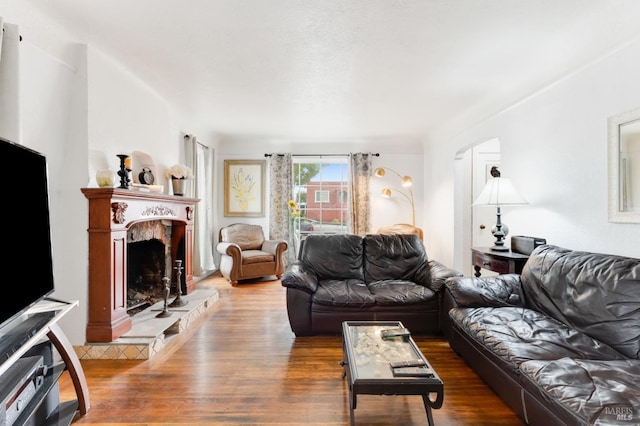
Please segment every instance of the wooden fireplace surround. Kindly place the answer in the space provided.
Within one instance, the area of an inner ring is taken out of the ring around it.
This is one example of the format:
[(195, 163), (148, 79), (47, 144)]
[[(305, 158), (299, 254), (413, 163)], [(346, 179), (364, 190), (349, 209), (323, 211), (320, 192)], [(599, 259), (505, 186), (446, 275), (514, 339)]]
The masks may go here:
[(196, 288), (193, 273), (193, 223), (195, 206), (200, 200), (193, 198), (115, 188), (81, 188), (82, 192), (89, 201), (89, 225), (88, 229), (89, 249), (89, 285), (88, 324), (86, 330), (86, 342), (112, 342), (131, 329), (132, 321), (127, 312), (127, 231), (136, 222), (155, 220), (167, 220), (172, 221), (171, 249), (172, 259), (178, 259), (177, 253), (180, 241), (184, 239), (183, 275), (185, 279), (187, 294)]

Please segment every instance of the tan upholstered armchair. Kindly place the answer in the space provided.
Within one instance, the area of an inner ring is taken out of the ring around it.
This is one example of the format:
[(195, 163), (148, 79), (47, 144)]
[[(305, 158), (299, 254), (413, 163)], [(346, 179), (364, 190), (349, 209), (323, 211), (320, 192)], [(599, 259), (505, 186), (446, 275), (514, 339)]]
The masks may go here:
[(261, 226), (256, 225), (236, 223), (220, 229), (217, 250), (221, 255), (220, 264), (220, 273), (229, 280), (232, 286), (236, 286), (239, 280), (255, 278), (273, 275), (280, 279), (285, 269), (284, 256), (288, 246), (285, 240), (266, 240)]
[(424, 240), (424, 237), (422, 229), (409, 224), (396, 224), (379, 228), (377, 232), (379, 234), (385, 234), (389, 235), (398, 234), (414, 234), (419, 236), (421, 240)]

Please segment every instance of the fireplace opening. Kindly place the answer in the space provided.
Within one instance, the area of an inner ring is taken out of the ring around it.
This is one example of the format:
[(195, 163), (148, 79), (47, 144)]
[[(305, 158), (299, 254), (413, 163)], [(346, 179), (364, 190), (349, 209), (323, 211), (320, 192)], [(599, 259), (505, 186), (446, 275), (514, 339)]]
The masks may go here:
[(165, 276), (172, 280), (172, 268), (171, 241), (172, 225), (171, 221), (153, 220), (133, 224), (127, 233), (127, 312), (131, 317), (164, 299)]
[(133, 315), (149, 307), (159, 301), (163, 300), (164, 288), (164, 283), (162, 279), (166, 276), (166, 245), (156, 238), (151, 240), (129, 243), (127, 248), (128, 250), (127, 269), (127, 311), (129, 315)]

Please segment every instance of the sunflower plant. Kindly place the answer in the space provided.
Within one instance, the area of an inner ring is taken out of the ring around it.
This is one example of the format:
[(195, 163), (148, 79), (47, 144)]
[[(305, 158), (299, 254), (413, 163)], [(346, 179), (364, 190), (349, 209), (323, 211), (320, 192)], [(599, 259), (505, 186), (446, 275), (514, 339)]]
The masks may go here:
[(289, 200), (287, 204), (288, 204), (289, 214), (292, 219), (299, 218), (301, 213), (298, 204), (293, 200)]

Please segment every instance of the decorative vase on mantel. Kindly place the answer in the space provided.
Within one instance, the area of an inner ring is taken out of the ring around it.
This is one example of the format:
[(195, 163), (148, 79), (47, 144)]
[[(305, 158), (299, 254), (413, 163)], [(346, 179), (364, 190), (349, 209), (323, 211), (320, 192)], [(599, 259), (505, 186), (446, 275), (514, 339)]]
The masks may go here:
[(111, 188), (114, 186), (116, 178), (116, 173), (112, 171), (107, 169), (108, 170), (100, 170), (96, 172), (96, 181), (99, 187), (104, 188)]
[(182, 196), (185, 194), (186, 180), (194, 178), (193, 173), (191, 168), (182, 164), (175, 164), (165, 171), (166, 178), (171, 179), (173, 190), (174, 195)]
[(179, 196), (183, 196), (185, 193), (186, 185), (186, 181), (187, 181), (184, 177), (182, 178), (177, 178), (172, 176), (172, 180), (173, 194)]

